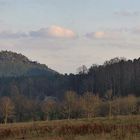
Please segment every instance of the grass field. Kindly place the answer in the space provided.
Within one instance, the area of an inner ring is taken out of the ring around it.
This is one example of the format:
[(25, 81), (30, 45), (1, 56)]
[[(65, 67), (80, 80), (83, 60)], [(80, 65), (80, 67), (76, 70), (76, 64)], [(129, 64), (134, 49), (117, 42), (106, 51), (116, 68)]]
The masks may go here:
[(119, 117), (110, 119), (106, 118), (98, 118), (88, 119), (68, 120), (48, 121), (42, 122), (38, 122), (20, 123), (16, 123), (4, 125), (2, 123), (0, 126), (0, 140), (14, 140), (18, 139), (35, 140), (94, 140), (139, 140), (140, 138), (140, 116), (130, 116), (124, 117), (126, 116), (122, 117)]

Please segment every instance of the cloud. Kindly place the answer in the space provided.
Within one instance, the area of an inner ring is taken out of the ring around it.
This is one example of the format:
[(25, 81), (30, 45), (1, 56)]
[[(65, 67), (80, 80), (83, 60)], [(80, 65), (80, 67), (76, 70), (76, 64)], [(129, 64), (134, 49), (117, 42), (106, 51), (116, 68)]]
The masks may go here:
[(91, 39), (105, 39), (103, 40), (110, 39), (118, 39), (119, 35), (120, 37), (120, 32), (116, 31), (111, 31), (113, 32), (109, 31), (98, 31), (94, 32), (91, 32), (86, 34), (85, 37)]
[(95, 38), (102, 38), (106, 37), (107, 34), (105, 32), (99, 31), (94, 33)]
[(47, 28), (42, 28), (38, 30), (30, 31), (26, 32), (28, 33), (24, 32), (19, 32), (5, 31), (1, 31), (0, 34), (0, 39), (12, 39), (27, 38), (44, 38), (42, 39), (46, 38), (46, 39), (50, 38), (57, 39), (57, 38), (62, 39), (60, 38), (67, 39), (73, 39), (77, 37), (77, 34), (73, 31), (69, 29), (58, 26), (51, 26)]
[(118, 11), (114, 12), (114, 15), (123, 16), (124, 17), (128, 17), (139, 16), (140, 14), (140, 12), (138, 11)]
[(3, 31), (1, 32), (0, 33), (0, 38), (5, 39), (11, 39), (24, 38), (28, 36), (26, 33), (22, 32), (15, 32), (7, 31)]
[(32, 31), (29, 33), (31, 37), (36, 37), (51, 38), (72, 38), (70, 39), (78, 37), (77, 36), (77, 34), (73, 31), (69, 29), (58, 26), (51, 26), (47, 28), (43, 28), (41, 29), (36, 31)]

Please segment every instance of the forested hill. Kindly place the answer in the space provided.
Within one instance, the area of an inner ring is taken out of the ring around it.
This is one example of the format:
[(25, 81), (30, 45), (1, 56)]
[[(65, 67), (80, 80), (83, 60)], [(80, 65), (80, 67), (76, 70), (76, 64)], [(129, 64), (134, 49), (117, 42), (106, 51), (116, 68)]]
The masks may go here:
[(43, 99), (47, 96), (51, 96), (59, 98), (62, 98), (65, 92), (69, 90), (75, 91), (78, 94), (82, 94), (86, 92), (91, 92), (95, 94), (99, 94), (100, 96), (104, 97), (106, 92), (109, 90), (113, 90), (113, 95), (118, 96), (124, 96), (129, 94), (133, 94), (139, 97), (140, 93), (140, 58), (132, 60), (127, 60), (120, 58), (115, 58), (109, 61), (107, 61), (102, 65), (92, 65), (88, 70), (85, 66), (79, 67), (79, 74), (60, 74), (44, 65), (31, 61), (26, 57), (20, 54), (15, 53), (6, 51), (2, 51), (0, 54), (0, 96), (11, 96), (11, 94), (16, 93), (23, 95), (29, 98)]
[(50, 75), (56, 73), (56, 72), (50, 69), (45, 65), (40, 64), (36, 62), (31, 61), (26, 57), (21, 54), (13, 53), (15, 52), (5, 51), (1, 51), (0, 54), (0, 77), (10, 77), (27, 76), (31, 76), (35, 75), (33, 76), (40, 75), (47, 75), (45, 74), (49, 75), (50, 73)]
[(114, 95), (117, 96), (124, 96), (130, 94), (134, 94), (138, 96), (140, 96), (140, 58), (138, 59), (131, 60), (127, 60), (123, 58), (115, 58), (108, 61), (107, 61), (103, 64), (105, 65), (95, 65), (91, 66), (87, 71), (86, 68), (84, 66), (80, 68), (81, 70), (80, 74), (73, 76), (71, 74), (70, 78), (73, 84), (72, 83), (72, 87), (76, 87), (74, 89), (79, 93), (83, 93), (83, 91), (84, 89), (84, 92), (89, 91), (96, 93), (102, 96), (104, 96), (107, 90), (111, 89), (112, 90)]

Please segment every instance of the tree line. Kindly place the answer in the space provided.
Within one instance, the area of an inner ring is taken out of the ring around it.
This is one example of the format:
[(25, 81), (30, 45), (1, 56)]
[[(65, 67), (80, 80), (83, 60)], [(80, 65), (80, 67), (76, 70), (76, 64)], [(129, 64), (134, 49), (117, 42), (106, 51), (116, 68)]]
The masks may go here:
[[(7, 77), (1, 76), (0, 79), (0, 122), (15, 121), (27, 121), (32, 119), (34, 120), (57, 119), (65, 119), (76, 118), (100, 116), (104, 116), (136, 114), (139, 112), (140, 78), (140, 59), (128, 60), (124, 58), (115, 58), (105, 62), (103, 65), (92, 65), (89, 69), (83, 65), (77, 69), (77, 74), (62, 74), (56, 73), (50, 74), (51, 72), (50, 70), (48, 74), (40, 75), (36, 70), (37, 75), (24, 75), (12, 77)], [(127, 106), (132, 103), (136, 104), (133, 106)], [(17, 68), (14, 69), (20, 73)], [(10, 108), (6, 109), (10, 104)], [(10, 64), (7, 69), (10, 69)], [(72, 94), (65, 94), (69, 92)]]
[(135, 94), (133, 95), (139, 96), (140, 94), (140, 58), (138, 59), (131, 60), (127, 60), (124, 58), (115, 58), (108, 61), (105, 61), (103, 65), (92, 65), (88, 70), (84, 65), (78, 68), (78, 74), (74, 75), (73, 74), (69, 75), (69, 77), (72, 89), (73, 90), (80, 94), (81, 94), (84, 92), (89, 91), (94, 93), (98, 93), (100, 96), (104, 96), (105, 92), (110, 89), (112, 89), (113, 95), (118, 96), (126, 96), (130, 94)]
[(81, 95), (86, 92), (91, 92), (97, 94), (103, 98), (107, 90), (112, 89), (112, 94), (115, 96), (126, 96), (130, 94), (132, 94), (136, 96), (139, 96), (140, 90), (140, 58), (138, 59), (131, 60), (127, 60), (123, 58), (115, 58), (108, 61), (107, 61), (102, 65), (93, 65), (88, 69), (84, 66), (79, 67), (78, 70), (77, 74), (62, 74), (56, 73), (45, 75), (40, 75), (38, 74), (33, 76), (33, 75), (24, 76), (10, 77), (0, 77), (0, 97), (5, 96), (10, 96), (11, 92), (11, 87), (16, 86), (22, 95), (28, 97), (26, 98), (43, 100), (46, 96), (52, 96), (62, 100), (63, 97), (65, 92), (69, 90), (74, 91), (79, 95)]
[(99, 96), (98, 94), (94, 94), (90, 92), (86, 92), (82, 95), (78, 95), (75, 91), (69, 91), (65, 92), (63, 99), (64, 100), (58, 100), (55, 98), (49, 97), (44, 100), (40, 101), (41, 100), (30, 99), (18, 93), (18, 92), (15, 86), (14, 88), (15, 88), (13, 93), (8, 97), (2, 97), (0, 100), (0, 120), (2, 123), (13, 122), (33, 121), (42, 120), (46, 120), (67, 119), (90, 118), (97, 117), (116, 117), (122, 115), (135, 115), (140, 114), (140, 98), (137, 97), (133, 95), (130, 95), (123, 97), (114, 96), (112, 93), (113, 93), (111, 89), (106, 92), (104, 98)]

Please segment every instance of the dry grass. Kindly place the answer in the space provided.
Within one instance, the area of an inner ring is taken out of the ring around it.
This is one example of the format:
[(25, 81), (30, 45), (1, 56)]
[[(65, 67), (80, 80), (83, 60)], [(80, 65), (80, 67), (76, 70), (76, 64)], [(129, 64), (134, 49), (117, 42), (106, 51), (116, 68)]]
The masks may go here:
[(4, 125), (0, 125), (0, 140), (13, 140), (17, 139), (36, 140), (91, 140), (95, 139), (100, 140), (136, 140), (140, 139), (140, 116), (130, 116), (126, 117), (123, 117), (113, 118), (110, 120), (107, 118), (103, 118), (85, 119), (73, 120), (67, 121), (69, 120), (53, 121), (37, 122), (21, 123), (17, 123)]

